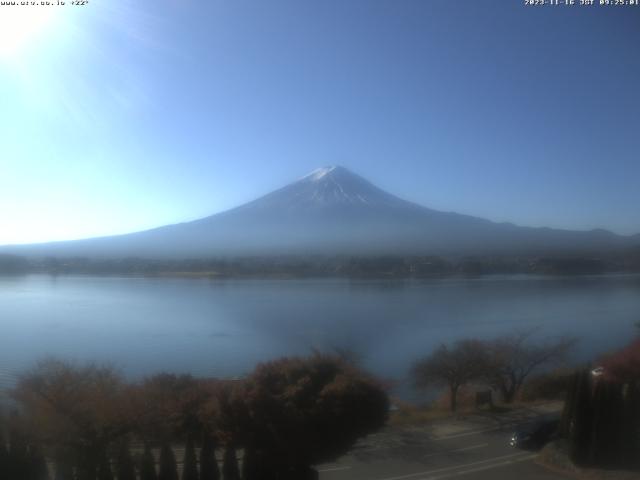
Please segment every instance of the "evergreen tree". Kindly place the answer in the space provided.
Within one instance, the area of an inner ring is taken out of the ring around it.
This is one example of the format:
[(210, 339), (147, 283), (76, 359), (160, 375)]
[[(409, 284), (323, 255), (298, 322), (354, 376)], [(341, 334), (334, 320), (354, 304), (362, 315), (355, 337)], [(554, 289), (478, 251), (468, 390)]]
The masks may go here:
[(580, 376), (580, 372), (575, 372), (571, 377), (568, 386), (559, 427), (559, 433), (564, 438), (570, 438), (571, 426), (575, 413), (575, 397), (577, 386)]
[(637, 452), (640, 447), (640, 382), (634, 380), (624, 384), (616, 380), (602, 378), (592, 379), (590, 372), (584, 371), (577, 374), (569, 389), (561, 423), (561, 434), (567, 439), (570, 457), (575, 464), (588, 464), (600, 467), (633, 467), (640, 464)]
[(589, 463), (600, 466), (614, 466), (618, 464), (621, 458), (622, 440), (624, 429), (623, 425), (625, 421), (622, 385), (618, 383), (599, 381), (596, 385), (593, 397), (593, 419), (589, 457)]
[(15, 430), (10, 431), (10, 440), (8, 453), (8, 469), (9, 473), (8, 478), (11, 479), (21, 480), (29, 477), (29, 460), (27, 444), (23, 436)]
[(254, 447), (248, 445), (245, 449), (242, 462), (242, 480), (261, 480), (262, 477), (261, 472), (261, 467), (259, 457)]
[(198, 474), (196, 454), (193, 442), (190, 437), (187, 441), (185, 448), (183, 465), (182, 480), (198, 480)]
[(592, 413), (593, 411), (590, 439), (589, 451), (586, 463), (593, 465), (597, 464), (601, 464), (606, 455), (605, 449), (609, 440), (607, 433), (607, 423), (609, 419), (607, 414), (607, 410), (609, 406), (609, 391), (608, 386), (603, 380), (596, 383), (592, 399)]
[(62, 450), (58, 450), (55, 454), (54, 471), (55, 469), (54, 480), (74, 480), (73, 467), (73, 462), (69, 453)]
[(73, 469), (71, 465), (67, 462), (61, 461), (63, 462), (56, 462), (54, 467), (55, 469), (55, 473), (54, 480), (73, 480), (74, 478)]
[(614, 465), (619, 465), (624, 457), (623, 452), (624, 446), (623, 442), (624, 438), (625, 423), (629, 420), (626, 416), (624, 411), (625, 405), (624, 399), (623, 384), (619, 383), (610, 384), (609, 403), (609, 416), (610, 420), (607, 431), (607, 435), (610, 439), (608, 446), (608, 457), (607, 461)]
[(77, 480), (96, 480), (98, 463), (98, 454), (92, 447), (87, 447), (80, 450), (77, 466)]
[(49, 480), (49, 473), (45, 457), (42, 449), (35, 445), (31, 445), (29, 449), (29, 473), (28, 478), (31, 480)]
[(240, 475), (237, 462), (236, 452), (234, 446), (227, 446), (224, 454), (223, 467), (223, 480), (240, 480)]
[(0, 478), (4, 479), (9, 478), (9, 453), (7, 449), (5, 444), (4, 439), (0, 433)]
[(589, 370), (585, 370), (580, 373), (576, 383), (573, 401), (572, 414), (569, 420), (569, 455), (573, 462), (577, 464), (583, 464), (588, 460), (589, 444), (591, 438), (592, 420), (592, 405), (591, 376)]
[(100, 456), (98, 463), (97, 472), (97, 480), (114, 480), (110, 461), (108, 457), (104, 451)]
[(245, 449), (242, 462), (242, 480), (279, 480), (286, 477), (286, 472), (282, 471), (285, 467), (274, 463), (274, 459), (272, 455), (268, 455), (263, 449), (258, 449), (253, 446), (247, 446)]
[(623, 442), (623, 453), (626, 464), (631, 467), (635, 467), (640, 466), (640, 458), (638, 458), (637, 452), (640, 451), (640, 382), (634, 381), (628, 385), (625, 400), (625, 419), (624, 426), (625, 430)]
[(123, 442), (120, 446), (118, 452), (116, 462), (116, 474), (117, 480), (136, 480), (134, 464), (131, 454), (129, 445), (127, 442)]
[(176, 461), (173, 451), (168, 443), (164, 443), (161, 448), (159, 460), (159, 467), (158, 480), (179, 480)]
[(207, 435), (204, 439), (200, 454), (200, 480), (220, 480), (220, 473), (218, 463), (215, 454), (215, 443), (212, 437)]
[(140, 480), (157, 480), (158, 476), (157, 478), (155, 463), (155, 459), (148, 445), (145, 444), (144, 452), (141, 459), (140, 472)]

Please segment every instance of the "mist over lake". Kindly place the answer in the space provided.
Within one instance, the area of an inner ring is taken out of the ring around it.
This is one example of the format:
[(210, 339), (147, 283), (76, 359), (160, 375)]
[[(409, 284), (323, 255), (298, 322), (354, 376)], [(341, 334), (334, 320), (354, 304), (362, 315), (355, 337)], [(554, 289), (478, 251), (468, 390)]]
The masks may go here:
[(361, 355), (364, 366), (379, 375), (399, 380), (398, 393), (411, 395), (406, 379), (408, 368), (415, 359), (429, 352), (439, 344), (465, 337), (489, 338), (518, 329), (539, 327), (539, 336), (570, 334), (581, 338), (574, 352), (574, 360), (582, 360), (624, 344), (634, 332), (633, 325), (640, 311), (640, 276), (627, 275), (575, 277), (495, 276), (472, 279), (445, 279), (418, 281), (351, 281), (343, 279), (276, 280), (225, 280), (30, 275), (0, 278), (0, 347), (1, 383), (10, 383), (13, 375), (47, 354), (80, 361), (109, 362), (133, 378), (163, 370), (231, 378), (249, 372), (257, 362), (285, 355), (307, 354), (313, 349), (347, 348)]

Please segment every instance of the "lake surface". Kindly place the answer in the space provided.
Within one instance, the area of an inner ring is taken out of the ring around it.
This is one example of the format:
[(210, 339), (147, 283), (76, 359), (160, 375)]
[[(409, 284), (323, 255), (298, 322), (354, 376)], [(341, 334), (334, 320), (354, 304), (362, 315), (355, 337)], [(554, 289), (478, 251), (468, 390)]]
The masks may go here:
[(523, 328), (539, 327), (539, 336), (570, 334), (581, 337), (573, 357), (583, 360), (626, 343), (636, 333), (633, 324), (640, 319), (640, 276), (569, 277), (497, 276), (474, 279), (448, 279), (421, 281), (351, 281), (343, 279), (289, 280), (227, 280), (29, 275), (22, 277), (0, 277), (0, 384), (10, 383), (14, 374), (32, 365), (37, 359), (50, 355), (81, 361), (110, 362), (133, 378), (163, 370), (221, 377), (240, 376), (250, 371), (257, 362), (289, 354), (307, 354), (313, 349), (349, 348), (360, 354), (365, 366), (378, 374), (401, 381), (399, 390), (403, 396), (411, 395), (405, 379), (412, 362), (441, 343), (467, 337), (488, 338)]

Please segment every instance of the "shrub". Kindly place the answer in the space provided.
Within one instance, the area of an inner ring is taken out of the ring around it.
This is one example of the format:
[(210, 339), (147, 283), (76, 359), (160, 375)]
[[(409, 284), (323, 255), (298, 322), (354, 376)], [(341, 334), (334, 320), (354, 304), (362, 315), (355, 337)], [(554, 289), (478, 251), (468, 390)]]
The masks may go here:
[(560, 370), (538, 375), (532, 378), (525, 383), (521, 392), (521, 399), (525, 401), (548, 400), (561, 400), (565, 398), (572, 378), (572, 374), (564, 370)]
[(347, 452), (357, 439), (382, 427), (387, 419), (389, 404), (386, 392), (370, 377), (336, 357), (317, 354), (309, 358), (292, 358), (279, 360), (259, 365), (247, 381), (244, 391), (244, 400), (250, 420), (251, 430), (245, 438), (250, 444), (260, 446), (265, 457), (281, 464), (275, 468), (286, 470), (294, 467), (306, 469), (310, 465), (331, 461)]

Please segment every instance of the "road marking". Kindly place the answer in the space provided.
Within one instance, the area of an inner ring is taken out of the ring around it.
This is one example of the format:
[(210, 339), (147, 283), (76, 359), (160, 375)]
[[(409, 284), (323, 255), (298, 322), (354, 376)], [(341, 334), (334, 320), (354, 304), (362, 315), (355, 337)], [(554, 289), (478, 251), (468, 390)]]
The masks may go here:
[[(462, 448), (440, 452), (429, 454), (420, 458), (424, 459), (447, 454), (465, 451), (477, 449), (486, 447), (490, 444), (485, 443)], [(350, 466), (339, 466), (333, 467), (329, 466), (327, 467), (318, 469), (318, 472), (329, 472), (346, 470), (353, 468)]]
[[(355, 453), (362, 452), (366, 453), (369, 452), (384, 450), (393, 450), (405, 448), (408, 446), (404, 445), (399, 444), (401, 445), (397, 445), (374, 447), (356, 447), (354, 450)], [(427, 444), (429, 442), (444, 440), (465, 436), (482, 433), (490, 431), (498, 430), (500, 429), (492, 429), (490, 430), (486, 430), (454, 435), (445, 437), (439, 437), (425, 438), (423, 444)], [(488, 445), (487, 443), (482, 445)]]
[(521, 452), (500, 456), (484, 460), (460, 465), (456, 465), (428, 471), (418, 472), (410, 474), (398, 476), (391, 477), (387, 477), (379, 480), (401, 480), (410, 478), (415, 477), (422, 477), (430, 475), (436, 473), (444, 472), (451, 470), (473, 466), (504, 459), (511, 458), (518, 456), (523, 458), (523, 456), (530, 457), (527, 453)]
[(340, 467), (335, 467), (320, 469), (316, 470), (319, 472), (328, 472), (346, 470), (352, 468), (349, 466), (342, 466)]
[(496, 431), (504, 429), (501, 427), (492, 427), (492, 428), (467, 432), (456, 434), (449, 435), (438, 437), (433, 437), (432, 440), (436, 441), (452, 439), (467, 436)]
[(467, 475), (465, 474), (475, 473), (505, 466), (513, 464), (519, 462), (527, 461), (533, 459), (538, 455), (533, 454), (525, 457), (503, 461), (498, 463), (471, 469), (438, 476), (432, 477), (428, 477), (421, 480), (442, 480), (453, 477), (458, 476)]
[(480, 444), (472, 446), (441, 452), (434, 453), (426, 455), (422, 457), (423, 459), (441, 455), (445, 455), (451, 453), (466, 451), (481, 448), (486, 447), (490, 444), (486, 443), (482, 443), (484, 444)]

